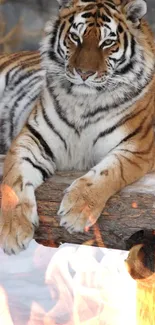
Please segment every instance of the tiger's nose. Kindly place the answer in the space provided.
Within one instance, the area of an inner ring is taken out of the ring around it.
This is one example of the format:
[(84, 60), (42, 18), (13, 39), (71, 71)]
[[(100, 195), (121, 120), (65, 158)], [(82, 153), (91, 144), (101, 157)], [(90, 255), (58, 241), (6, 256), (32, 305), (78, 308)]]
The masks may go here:
[(80, 69), (76, 69), (76, 71), (81, 77), (84, 81), (94, 74), (96, 73), (93, 71), (85, 71)]

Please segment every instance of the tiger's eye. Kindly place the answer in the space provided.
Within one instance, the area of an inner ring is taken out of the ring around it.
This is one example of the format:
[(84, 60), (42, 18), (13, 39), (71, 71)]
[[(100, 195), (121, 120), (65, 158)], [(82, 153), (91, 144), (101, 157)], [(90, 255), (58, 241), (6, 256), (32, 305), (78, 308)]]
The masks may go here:
[(108, 40), (105, 40), (103, 44), (104, 46), (111, 45), (114, 41), (110, 39), (106, 39)]
[(104, 41), (100, 46), (102, 48), (106, 47), (107, 46), (111, 46), (116, 43), (116, 41), (111, 39), (108, 39)]
[(77, 42), (81, 41), (80, 40), (78, 36), (74, 33), (70, 33), (70, 35), (72, 39), (73, 40)]

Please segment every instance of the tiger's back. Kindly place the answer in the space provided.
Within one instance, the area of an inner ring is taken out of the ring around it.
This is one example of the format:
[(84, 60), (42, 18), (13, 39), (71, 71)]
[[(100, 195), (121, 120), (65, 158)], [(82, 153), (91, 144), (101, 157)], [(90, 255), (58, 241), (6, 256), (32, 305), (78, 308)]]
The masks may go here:
[(24, 52), (14, 53), (9, 55), (5, 54), (0, 56), (0, 153), (5, 153), (9, 148), (13, 138), (19, 133), (21, 129), (33, 107), (39, 95), (43, 81), (43, 76), (44, 74), (41, 68), (40, 52), (36, 51), (22, 51)]

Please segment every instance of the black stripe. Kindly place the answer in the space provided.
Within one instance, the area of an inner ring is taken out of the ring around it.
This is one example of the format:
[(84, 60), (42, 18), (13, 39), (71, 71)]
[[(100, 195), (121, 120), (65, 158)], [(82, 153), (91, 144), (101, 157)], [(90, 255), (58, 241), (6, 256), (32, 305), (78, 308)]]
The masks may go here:
[(74, 15), (70, 17), (68, 21), (69, 21), (70, 24), (72, 24), (74, 19)]
[(122, 55), (119, 61), (119, 65), (123, 64), (126, 60), (126, 54), (128, 47), (128, 39), (127, 34), (128, 33), (124, 32), (124, 50)]
[(135, 41), (133, 36), (132, 35), (131, 44), (131, 59), (135, 54)]
[[(20, 66), (19, 65), (18, 59), (19, 61), (19, 59), (24, 57), (25, 56), (31, 55), (30, 56), (32, 60), (32, 52), (30, 51), (20, 51), (22, 52), (18, 52), (14, 54), (12, 54), (8, 56), (8, 60), (6, 61), (2, 64), (0, 64), (0, 72), (1, 72), (12, 63), (16, 63), (15, 62), (17, 59), (16, 67)], [(33, 55), (35, 56), (38, 54), (36, 53)], [(28, 60), (27, 58), (26, 60)]]
[[(86, 11), (89, 11), (94, 9), (94, 4), (90, 4), (86, 5), (87, 6), (83, 9)], [(97, 4), (96, 4), (97, 6), (99, 5)], [(102, 6), (103, 8), (103, 5)]]
[(46, 122), (49, 127), (59, 138), (64, 144), (65, 149), (67, 150), (67, 145), (65, 140), (61, 135), (55, 128), (51, 121), (47, 115), (46, 111), (45, 113), (45, 109), (42, 103), (42, 110), (43, 116)]
[(10, 77), (10, 72), (14, 70), (16, 68), (11, 68), (13, 69), (10, 69), (7, 73), (5, 77), (5, 88), (8, 86)]
[(106, 24), (104, 24), (104, 27), (108, 28), (110, 30), (112, 29)]
[(60, 19), (57, 19), (55, 22), (53, 30), (53, 34), (50, 41), (50, 50), (48, 52), (49, 59), (50, 59), (58, 63), (58, 64), (62, 64), (60, 60), (59, 62), (59, 58), (57, 58), (55, 51), (54, 53), (54, 48), (57, 36), (57, 35), (59, 28), (60, 23)]
[(62, 59), (64, 59), (65, 52), (64, 51), (61, 47), (59, 43), (57, 49), (57, 52)]
[[(141, 138), (142, 139), (146, 138), (151, 130), (151, 128), (154, 133), (153, 128), (153, 119), (151, 119), (151, 121), (147, 126), (144, 133)], [(150, 117), (149, 118), (150, 120)]]
[(118, 62), (118, 59), (110, 57), (109, 56), (109, 60), (114, 62), (114, 63)]
[[(146, 109), (145, 107), (143, 108), (134, 114), (128, 113), (130, 114), (128, 114), (124, 117), (116, 124), (112, 126), (113, 127), (107, 129), (99, 134), (97, 138), (94, 140), (93, 145), (95, 145), (99, 138), (100, 139), (102, 137), (103, 137), (111, 133), (119, 127), (121, 126), (128, 121), (136, 117), (137, 116)], [(146, 117), (142, 120), (142, 125), (144, 121)], [(141, 125), (140, 126), (141, 128)]]
[(22, 159), (30, 163), (33, 167), (34, 168), (38, 170), (42, 175), (43, 180), (45, 181), (49, 176), (49, 175), (46, 171), (46, 170), (39, 166), (33, 163), (31, 159), (28, 157), (22, 157)]
[(102, 13), (101, 18), (102, 18), (104, 22), (106, 22), (110, 23), (111, 21), (111, 19), (107, 16), (103, 14)]
[(108, 110), (108, 108), (105, 108), (101, 106), (100, 105), (97, 109), (91, 112), (86, 113), (88, 114), (83, 114), (82, 117), (82, 119), (85, 119), (93, 117), (97, 114), (100, 113), (102, 113)]
[(58, 65), (63, 66), (63, 64), (62, 63), (56, 55), (54, 51), (52, 50), (54, 49), (50, 49), (48, 52), (48, 55), (49, 59), (55, 61)]
[(39, 149), (43, 158), (46, 160), (48, 160), (51, 164), (51, 158), (45, 154), (47, 153), (44, 152), (44, 150), (41, 145), (39, 141), (40, 140), (35, 139), (37, 138), (33, 136), (32, 133), (27, 134), (27, 136), (32, 139), (30, 140), (33, 141)]
[(88, 3), (91, 2), (89, 3), (93, 2), (96, 3), (96, 0), (80, 0), (84, 3)]
[(100, 8), (104, 9), (104, 8), (103, 4), (99, 3), (97, 4), (96, 4), (99, 9), (102, 9)]
[(109, 7), (105, 7), (104, 5), (104, 10), (108, 16), (110, 16), (112, 19), (112, 14), (108, 8)]
[(59, 116), (60, 119), (71, 128), (73, 129), (78, 136), (80, 136), (80, 134), (78, 130), (76, 128), (74, 124), (69, 121), (68, 120), (65, 116), (64, 112), (62, 112), (62, 110), (58, 100), (57, 99), (57, 98), (54, 93), (54, 88), (53, 90), (51, 86), (49, 89), (50, 92), (52, 92), (52, 97), (54, 101), (54, 107), (56, 111)]
[(53, 30), (53, 34), (50, 42), (51, 43), (51, 47), (53, 50), (55, 43), (57, 34), (60, 22), (60, 19), (57, 19), (55, 22)]
[(82, 15), (83, 18), (88, 18), (95, 17), (96, 13), (94, 14), (91, 12), (87, 12), (83, 14)]
[[(29, 78), (29, 71), (26, 71), (24, 66), (24, 62), (22, 65), (22, 62), (20, 67), (19, 65), (17, 70), (17, 66), (13, 68), (8, 72), (11, 73), (11, 71), (15, 70), (15, 72), (11, 75), (10, 80), (10, 86), (13, 83), (16, 78), (19, 79), (19, 75), (24, 72), (25, 78), (25, 80), (28, 76)], [(33, 66), (32, 67), (31, 72), (34, 73), (38, 72), (37, 73), (41, 71), (41, 69), (40, 69), (36, 71), (36, 69), (33, 69), (33, 67), (34, 65), (39, 63), (39, 60), (37, 58), (32, 60), (32, 58), (27, 60), (26, 61), (26, 65), (29, 67)]]
[(61, 26), (60, 29), (58, 37), (58, 42), (57, 51), (62, 58), (63, 58), (64, 52), (60, 45), (60, 42), (59, 42), (61, 38), (61, 36), (63, 32), (64, 28), (66, 24), (66, 22), (64, 21)]
[[(37, 159), (35, 155), (30, 148), (25, 145), (21, 144), (23, 145), (20, 145), (19, 147), (27, 150), (32, 156), (35, 162), (36, 164), (37, 162), (37, 166), (40, 166), (40, 163)], [(46, 171), (49, 176), (51, 174), (51, 170), (50, 170), (46, 167), (44, 166), (44, 170), (46, 170)], [(41, 163), (41, 167), (43, 167), (42, 165)], [(42, 157), (45, 159), (47, 158)]]
[(128, 163), (133, 165), (137, 167), (137, 168), (142, 170), (142, 169), (141, 165), (137, 163), (129, 158), (119, 153), (119, 158), (121, 156), (123, 158), (127, 161), (128, 161)]
[(111, 32), (109, 36), (114, 37), (118, 36), (113, 32)]
[[(90, 23), (92, 22), (88, 23), (88, 27), (90, 27), (94, 26), (94, 23)], [(87, 32), (87, 28), (84, 32), (85, 35)]]
[(115, 158), (118, 160), (120, 167), (121, 177), (123, 180), (125, 184), (126, 186), (127, 184), (127, 183), (124, 177), (124, 174), (123, 165), (120, 159), (120, 158), (121, 157), (116, 154), (114, 154)]
[[(19, 90), (18, 89), (19, 95), (16, 99), (11, 110), (10, 115), (10, 130), (9, 134), (10, 140), (12, 140), (14, 136), (14, 118), (16, 109), (18, 106), (20, 101), (26, 96), (29, 89), (32, 88), (33, 84), (36, 84), (38, 77), (33, 76), (35, 77), (30, 81), (29, 78), (22, 78), (26, 80), (28, 80), (27, 81), (23, 89), (23, 85), (22, 84)], [(16, 93), (11, 97), (10, 101), (13, 100), (15, 94), (16, 97)], [(28, 89), (27, 87), (28, 84)], [(7, 105), (6, 106), (7, 108)]]
[(27, 182), (25, 185), (25, 187), (30, 187), (28, 186), (32, 187), (31, 186), (33, 187), (33, 184), (31, 182)]
[[(131, 61), (127, 64), (127, 65), (117, 72), (117, 74), (121, 75), (124, 74), (125, 74), (134, 69), (134, 66), (135, 62)], [(135, 42), (133, 37), (132, 36), (131, 43), (131, 55), (130, 59), (133, 58), (133, 57), (135, 53)], [(124, 58), (122, 56), (121, 62), (118, 64), (121, 64), (125, 62), (125, 53), (123, 54)], [(141, 72), (140, 74), (142, 75)]]
[[(135, 87), (130, 87), (131, 91), (129, 93), (125, 94), (125, 97), (124, 97), (113, 105), (112, 107), (115, 108), (123, 104), (128, 101), (129, 101), (129, 105), (130, 103), (131, 98), (135, 98), (135, 97), (139, 96), (142, 91), (151, 81), (154, 74), (154, 70), (153, 68), (150, 72), (150, 73), (147, 77), (146, 75), (144, 82), (146, 82), (142, 84), (141, 83), (139, 88), (138, 86), (136, 90)], [(123, 69), (124, 71), (126, 67), (116, 72), (116, 74), (117, 76), (122, 74), (121, 72)], [(138, 81), (139, 79), (139, 74), (138, 72), (135, 76), (137, 79)], [(130, 63), (131, 66), (134, 71), (134, 64), (132, 63)], [(143, 71), (142, 73), (141, 78), (143, 77)], [(120, 86), (121, 88), (121, 83)]]
[[(26, 77), (24, 72), (20, 77), (20, 73), (18, 70), (18, 73), (19, 75), (17, 80), (15, 81), (14, 82), (12, 86), (12, 88), (13, 88), (19, 85), (19, 83), (20, 85), (22, 81), (29, 78), (34, 74), (34, 70), (30, 70), (32, 71), (27, 71), (26, 75)], [(23, 70), (20, 71), (23, 72)]]
[(54, 155), (52, 151), (48, 145), (45, 141), (40, 133), (36, 130), (28, 123), (26, 125), (27, 129), (31, 132), (29, 133), (32, 133), (34, 137), (36, 137), (38, 141), (39, 141), (48, 157), (50, 157), (52, 160), (53, 162), (55, 159)]
[(119, 23), (118, 27), (117, 32), (121, 34), (123, 32), (123, 28), (121, 24)]
[(66, 22), (64, 21), (61, 26), (60, 29), (58, 38), (60, 39), (63, 32), (64, 28), (66, 24)]
[(145, 116), (144, 116), (139, 126), (133, 131), (129, 134), (123, 139), (121, 141), (118, 145), (119, 145), (125, 142), (137, 134), (142, 130), (143, 124), (145, 121), (147, 117)]
[(112, 9), (118, 12), (119, 12), (119, 11), (114, 4), (109, 1), (107, 1), (103, 4), (107, 5)]
[[(113, 52), (111, 53), (117, 53), (119, 50), (119, 45), (114, 51), (114, 49), (110, 50)], [(110, 59), (111, 59), (111, 58), (110, 57)]]
[[(20, 94), (15, 101), (15, 103), (14, 103), (10, 113), (10, 128), (9, 137), (12, 142), (14, 135), (13, 137), (14, 131), (14, 123), (13, 118), (14, 120), (15, 111), (18, 106), (18, 102), (24, 98), (26, 96), (27, 92), (26, 90), (23, 90), (21, 94), (20, 92)], [(7, 105), (4, 107), (7, 108)]]
[(20, 118), (23, 114), (26, 109), (32, 104), (36, 101), (39, 95), (39, 93), (37, 90), (37, 94), (34, 94), (33, 97), (32, 96), (26, 104), (25, 104), (23, 108), (20, 112), (20, 113), (17, 118), (14, 124), (14, 128), (15, 130), (19, 122)]
[(117, 75), (127, 74), (130, 70), (133, 70), (134, 62), (132, 62), (130, 61), (126, 66), (118, 70), (120, 71), (117, 71)]
[(136, 135), (141, 131), (142, 127), (142, 122), (134, 131), (129, 134), (124, 138), (123, 138), (119, 144), (116, 146), (118, 146), (123, 143), (130, 139)]
[[(140, 155), (145, 155), (149, 154), (150, 151), (154, 145), (154, 135), (152, 141), (147, 149), (139, 151), (134, 151), (124, 148), (126, 149), (120, 148), (118, 148), (119, 151), (128, 152), (134, 155), (136, 154), (137, 155), (142, 156)], [(143, 157), (142, 159), (144, 159)]]

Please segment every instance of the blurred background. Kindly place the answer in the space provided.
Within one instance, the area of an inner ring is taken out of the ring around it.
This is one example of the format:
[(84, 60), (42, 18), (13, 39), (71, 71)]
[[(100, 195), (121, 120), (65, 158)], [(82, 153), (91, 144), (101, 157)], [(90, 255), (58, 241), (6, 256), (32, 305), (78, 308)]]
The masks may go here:
[[(33, 50), (38, 49), (40, 40), (43, 34), (43, 30), (45, 22), (53, 15), (57, 14), (58, 6), (56, 0), (11, 0), (0, 0), (0, 53), (10, 53), (15, 51), (24, 50)], [(147, 17), (155, 34), (155, 0), (147, 0), (148, 8), (148, 12)]]

